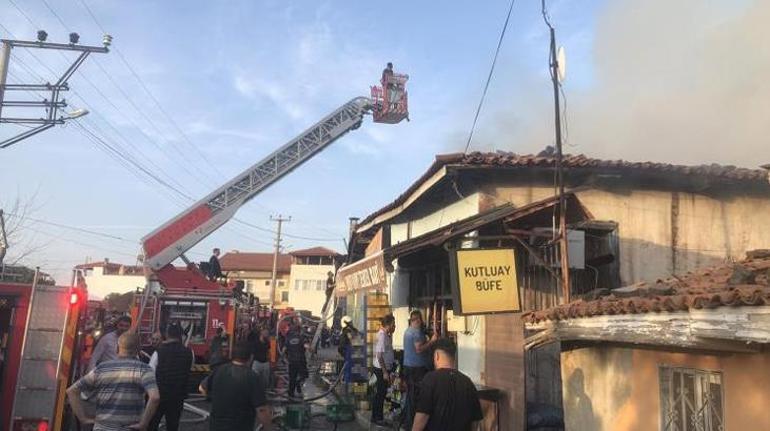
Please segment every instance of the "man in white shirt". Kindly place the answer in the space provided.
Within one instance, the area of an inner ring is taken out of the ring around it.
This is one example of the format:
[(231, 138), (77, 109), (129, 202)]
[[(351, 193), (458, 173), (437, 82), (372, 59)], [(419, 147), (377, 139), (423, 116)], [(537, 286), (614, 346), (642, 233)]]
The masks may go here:
[(395, 316), (388, 314), (381, 319), (381, 327), (377, 334), (374, 349), (374, 356), (373, 360), (374, 372), (377, 378), (376, 391), (372, 404), (372, 410), (371, 423), (378, 425), (383, 425), (383, 410), (384, 402), (388, 386), (391, 380), (391, 373), (393, 370), (395, 361), (392, 340), (392, 335), (395, 329)]
[(95, 348), (89, 363), (88, 370), (89, 371), (93, 370), (97, 365), (106, 361), (118, 359), (118, 340), (120, 336), (131, 328), (132, 320), (129, 316), (121, 316), (116, 320), (115, 331), (106, 334), (100, 338)]

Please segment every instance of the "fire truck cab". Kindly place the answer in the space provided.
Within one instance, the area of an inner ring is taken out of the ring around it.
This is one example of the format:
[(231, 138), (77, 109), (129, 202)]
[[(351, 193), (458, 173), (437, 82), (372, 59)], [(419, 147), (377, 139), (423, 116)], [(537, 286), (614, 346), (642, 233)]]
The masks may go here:
[(233, 285), (221, 284), (207, 279), (197, 267), (193, 265), (184, 269), (169, 267), (170, 271), (166, 273), (174, 282), (161, 285), (157, 280), (151, 277), (147, 289), (151, 289), (150, 295), (143, 291), (137, 292), (131, 311), (132, 318), (136, 324), (144, 347), (151, 345), (151, 335), (162, 330), (172, 323), (180, 325), (183, 331), (183, 342), (192, 349), (196, 357), (196, 364), (204, 364), (208, 362), (210, 342), (215, 335), (217, 328), (221, 328), (228, 336), (228, 350), (236, 338), (245, 337), (250, 329), (270, 320), (270, 312), (250, 302), (249, 297), (236, 294)]

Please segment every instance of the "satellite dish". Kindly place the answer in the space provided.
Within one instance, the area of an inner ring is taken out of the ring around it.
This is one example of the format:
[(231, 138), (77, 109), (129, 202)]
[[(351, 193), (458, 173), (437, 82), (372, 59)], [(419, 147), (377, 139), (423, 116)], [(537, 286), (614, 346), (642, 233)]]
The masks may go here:
[(558, 79), (560, 83), (564, 81), (566, 77), (566, 54), (563, 46), (558, 48), (557, 53), (557, 59), (556, 59), (558, 67)]

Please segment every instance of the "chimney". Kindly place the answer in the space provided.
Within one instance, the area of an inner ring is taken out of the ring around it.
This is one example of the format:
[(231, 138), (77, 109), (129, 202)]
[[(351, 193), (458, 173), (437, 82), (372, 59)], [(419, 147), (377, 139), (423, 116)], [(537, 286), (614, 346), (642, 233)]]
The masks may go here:
[(354, 234), (357, 227), (358, 221), (361, 220), (357, 217), (349, 217), (349, 237), (352, 238)]

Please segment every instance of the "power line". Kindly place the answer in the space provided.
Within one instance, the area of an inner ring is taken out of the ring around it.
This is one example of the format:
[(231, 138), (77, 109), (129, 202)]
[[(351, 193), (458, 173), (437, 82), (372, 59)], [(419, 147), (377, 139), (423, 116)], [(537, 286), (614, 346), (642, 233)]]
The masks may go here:
[(54, 16), (65, 29), (69, 32), (71, 32), (71, 30), (65, 23), (62, 19), (56, 12), (49, 4), (46, 0), (41, 0), (46, 7)]
[[(222, 177), (224, 176), (214, 163), (195, 145), (191, 141), (183, 130), (168, 112), (161, 104), (157, 98), (149, 88), (141, 77), (127, 60), (120, 49), (115, 46), (114, 50), (122, 62), (126, 67), (165, 118), (175, 129), (192, 150), (197, 153), (202, 160), (209, 165)], [(81, 5), (85, 8), (88, 14), (97, 26), (103, 33), (107, 33), (104, 27), (87, 4), (85, 0), (80, 0)]]
[(14, 0), (8, 0), (11, 5), (18, 11), (19, 11), (22, 16), (34, 27), (32, 28), (37, 28), (38, 30), (42, 29), (34, 22), (33, 22), (31, 18), (16, 4)]
[(511, 0), (510, 6), (507, 14), (506, 19), (499, 38), (493, 59), (485, 85), (482, 94), (481, 98), (477, 107), (464, 152), (467, 153), (471, 143), (477, 122), (490, 84), (498, 57), (503, 40), (508, 26), (515, 0)]
[[(98, 59), (94, 59), (97, 66), (107, 78), (118, 90), (136, 112), (155, 129), (159, 136), (176, 149), (180, 156), (192, 165), (193, 163), (186, 154), (174, 145), (172, 141), (167, 138), (157, 125), (134, 101), (127, 93), (104, 68)], [(77, 75), (81, 77), (95, 89), (99, 95), (103, 98), (121, 114), (121, 111), (86, 75), (79, 71)], [(49, 11), (50, 11), (66, 31), (71, 32), (70, 28), (46, 0), (41, 0)], [(183, 170), (205, 186), (209, 186), (201, 181), (200, 177), (188, 169), (185, 163), (178, 163), (177, 159), (166, 153), (166, 155), (172, 162), (176, 162)], [(164, 152), (166, 151), (152, 140), (144, 131), (141, 127), (132, 120), (134, 125), (145, 137), (149, 141), (160, 150)], [(34, 26), (39, 27), (19, 6), (14, 3), (14, 7)], [(59, 52), (61, 56), (66, 59), (63, 53)], [(118, 48), (113, 48), (116, 52)]]
[(113, 249), (107, 248), (84, 242), (78, 239), (66, 238), (62, 235), (49, 232), (35, 228), (27, 226), (21, 226), (21, 229), (27, 230), (44, 235), (48, 236), (54, 239), (60, 241), (64, 240), (83, 246), (88, 247), (107, 252), (131, 257), (136, 258), (138, 254), (132, 254), (124, 251), (120, 251)]
[(178, 194), (190, 200), (193, 200), (193, 198), (167, 182), (162, 179), (144, 167), (144, 166), (130, 158), (126, 157), (101, 138), (88, 129), (79, 122), (75, 122), (75, 124), (103, 145), (109, 148), (119, 154), (123, 158), (134, 166), (139, 169), (158, 183), (172, 190)]
[[(323, 242), (339, 241), (339, 238), (317, 238), (294, 235), (288, 234), (284, 232), (282, 236), (290, 237), (290, 238), (306, 240), (311, 241), (325, 241)], [(259, 226), (253, 224), (234, 217), (233, 220), (241, 224), (252, 228), (258, 230), (273, 234), (277, 234), (277, 231)]]
[[(137, 175), (130, 166), (134, 166), (154, 181), (190, 201), (195, 201), (192, 197), (181, 190), (181, 184), (171, 177), (169, 181), (163, 180), (145, 167), (137, 160), (125, 153), (117, 143), (110, 144), (80, 123), (76, 123), (81, 133), (125, 168)], [(114, 80), (97, 60), (97, 65), (105, 75), (134, 109), (148, 121), (162, 137), (163, 134), (159, 127), (149, 118), (142, 111), (124, 90)], [(122, 60), (159, 109), (187, 140), (192, 145), (179, 126), (173, 120), (163, 108), (122, 54), (118, 54)], [(97, 93), (101, 97), (121, 115), (122, 111), (92, 81), (79, 71), (78, 73)], [(102, 119), (120, 138), (133, 147), (161, 172), (163, 171), (141, 152), (104, 117), (99, 115)], [(338, 238), (317, 238), (298, 235), (283, 234), (287, 237), (311, 241), (338, 241)], [(160, 150), (165, 152), (162, 147), (149, 137), (140, 126), (129, 117), (126, 117), (146, 139)], [(40, 27), (13, 0), (9, 0), (21, 15), (34, 27)], [(63, 20), (45, 0), (41, 0), (66, 31), (70, 30)], [(261, 231), (274, 234), (274, 231), (241, 220), (234, 219), (242, 224)], [(27, 49), (28, 54), (55, 76), (55, 72), (33, 53)], [(81, 2), (98, 27), (104, 32), (104, 28), (98, 21), (85, 2)], [(200, 177), (191, 172), (185, 165), (179, 164), (183, 169), (200, 182)], [(36, 74), (24, 63), (25, 69), (33, 76), (37, 75), (38, 79), (45, 80), (42, 76)], [(89, 105), (80, 94), (73, 90), (74, 95), (80, 99), (82, 103)], [(246, 238), (259, 243), (267, 243), (262, 241), (238, 233)], [(0, 24), (11, 36), (16, 38), (9, 29), (0, 23)], [(172, 186), (168, 181), (175, 182), (179, 187)], [(184, 153), (177, 149), (183, 157)], [(177, 161), (173, 157), (169, 157), (173, 161)], [(107, 135), (101, 130), (102, 135)]]
[[(71, 230), (98, 236), (117, 240), (127, 242), (133, 244), (138, 244), (138, 241), (134, 241), (121, 237), (114, 235), (96, 231), (75, 226), (38, 219), (27, 216), (23, 216), (23, 219), (52, 226)], [(12, 216), (22, 217), (20, 215), (10, 212), (6, 213)]]

